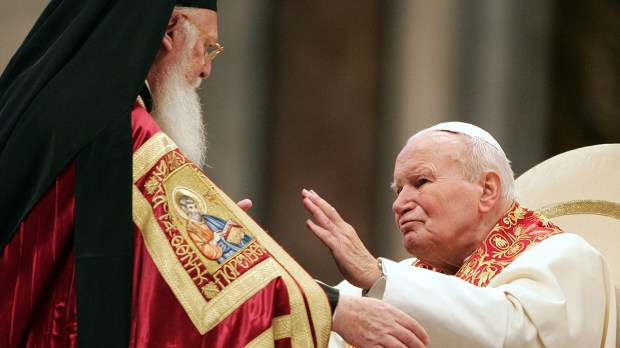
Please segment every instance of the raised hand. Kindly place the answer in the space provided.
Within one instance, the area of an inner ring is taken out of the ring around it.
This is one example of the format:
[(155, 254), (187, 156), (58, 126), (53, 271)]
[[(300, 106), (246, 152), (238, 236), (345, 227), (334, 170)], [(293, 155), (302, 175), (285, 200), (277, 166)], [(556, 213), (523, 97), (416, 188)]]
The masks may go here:
[(395, 307), (374, 298), (360, 297), (340, 296), (336, 309), (334, 322), (331, 329), (337, 333), (349, 344), (357, 348), (372, 347), (423, 347), (429, 344), (430, 339), (424, 328), (413, 318)]
[(364, 245), (353, 227), (342, 219), (336, 210), (328, 203), (313, 191), (305, 190), (302, 191), (303, 203), (306, 208), (313, 216), (314, 220), (308, 219), (306, 223), (307, 227), (329, 248), (344, 278), (352, 284), (363, 289), (367, 289), (371, 287), (381, 275), (376, 258), (371, 255)]

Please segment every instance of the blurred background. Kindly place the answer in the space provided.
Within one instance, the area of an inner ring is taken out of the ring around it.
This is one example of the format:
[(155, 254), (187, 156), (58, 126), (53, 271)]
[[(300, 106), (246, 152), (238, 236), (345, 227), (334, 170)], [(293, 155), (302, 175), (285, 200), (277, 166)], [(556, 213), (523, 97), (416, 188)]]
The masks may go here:
[[(561, 152), (588, 145), (620, 142), (620, 2), (613, 0), (467, 0), (339, 0), (257, 1), (219, 0), (219, 41), (226, 49), (214, 62), (212, 77), (201, 87), (210, 141), (207, 174), (234, 199), (250, 198), (255, 202), (250, 214), (314, 277), (333, 284), (342, 280), (328, 250), (304, 225), (309, 216), (303, 207), (300, 193), (303, 188), (314, 189), (337, 208), (343, 218), (352, 224), (373, 254), (399, 260), (406, 257), (390, 208), (395, 195), (390, 189), (394, 159), (410, 135), (437, 122), (456, 120), (474, 123), (494, 135), (512, 161), (517, 176), (538, 163)], [(40, 0), (0, 1), (0, 69), (2, 71), (48, 1)]]

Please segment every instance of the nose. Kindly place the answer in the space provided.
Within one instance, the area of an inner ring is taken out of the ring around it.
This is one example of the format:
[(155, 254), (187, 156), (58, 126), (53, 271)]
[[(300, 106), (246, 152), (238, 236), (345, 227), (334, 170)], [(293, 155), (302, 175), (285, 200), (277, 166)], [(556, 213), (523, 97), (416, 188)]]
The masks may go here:
[(212, 64), (211, 66), (211, 61), (206, 61), (202, 66), (200, 72), (200, 78), (204, 80), (208, 78), (209, 78), (211, 72)]
[(405, 186), (401, 190), (397, 197), (393, 203), (392, 208), (394, 213), (398, 216), (402, 216), (407, 212), (414, 209), (416, 205), (414, 200), (415, 194), (415, 189)]

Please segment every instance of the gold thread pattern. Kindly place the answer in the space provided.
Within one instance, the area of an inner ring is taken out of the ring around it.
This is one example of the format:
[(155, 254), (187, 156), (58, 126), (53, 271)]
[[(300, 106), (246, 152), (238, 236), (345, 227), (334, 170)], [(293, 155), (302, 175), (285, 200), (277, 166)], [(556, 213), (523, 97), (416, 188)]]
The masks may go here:
[(244, 347), (245, 348), (254, 348), (273, 347), (275, 339), (273, 331), (273, 327), (271, 327), (264, 331)]
[(486, 286), (496, 275), (500, 273), (513, 261), (524, 252), (540, 242), (562, 231), (537, 212), (522, 207), (516, 202), (504, 217), (492, 230), (481, 245), (468, 259), (456, 274), (456, 276), (480, 287)]
[[(201, 334), (209, 331), (255, 294), (279, 277), (284, 283), (284, 287), (288, 293), (290, 314), (273, 319), (270, 334), (266, 334), (273, 344), (274, 337), (291, 337), (292, 347), (311, 347), (316, 340), (318, 346), (326, 346), (331, 328), (331, 313), (325, 294), (312, 278), (265, 232), (181, 153), (170, 139), (161, 132), (148, 139), (134, 154), (133, 218), (144, 238), (145, 245), (159, 271)], [(225, 259), (216, 261), (206, 257), (189, 236), (186, 227), (186, 218), (172, 202), (176, 204), (174, 192), (179, 189), (194, 193), (204, 205), (216, 210), (213, 214), (235, 220), (239, 229), (245, 230), (252, 239), (241, 249)]]
[[(259, 239), (261, 242), (284, 268), (297, 282), (292, 282), (292, 286), (299, 287), (308, 300), (307, 305), (311, 314), (311, 318), (315, 331), (315, 335), (317, 346), (322, 347), (327, 346), (329, 339), (331, 329), (332, 315), (326, 295), (320, 287), (308, 273), (285, 251), (246, 214), (235, 204), (229, 208), (238, 218), (241, 224), (247, 226), (254, 226), (261, 231), (264, 237)], [(211, 184), (214, 193), (218, 194), (225, 195), (217, 186)], [(301, 336), (301, 332), (294, 328), (295, 336)], [(299, 318), (294, 318), (293, 323)], [(307, 346), (300, 345), (302, 348)], [(309, 344), (313, 345), (311, 340)]]
[(291, 342), (294, 347), (313, 347), (313, 340), (311, 331), (306, 329), (306, 324), (310, 322), (306, 312), (305, 303), (301, 293), (295, 282), (287, 272), (283, 276), (291, 301), (291, 331), (295, 332), (295, 336), (291, 334)]
[(254, 267), (235, 281), (235, 287), (228, 287), (223, 290), (211, 301), (207, 302), (189, 274), (176, 256), (174, 251), (157, 222), (157, 218), (153, 214), (149, 204), (137, 191), (134, 186), (134, 222), (142, 232), (146, 247), (158, 269), (198, 330), (202, 334), (210, 330), (250, 297), (280, 275), (279, 266), (273, 259), (268, 259)]
[(209, 300), (214, 298), (220, 291), (216, 284), (212, 281), (210, 282), (209, 282), (201, 288), (201, 293)]
[(290, 337), (292, 336), (291, 319), (289, 315), (283, 315), (285, 316), (280, 316), (273, 319), (273, 332), (274, 340)]
[(146, 110), (146, 106), (141, 96), (137, 96), (137, 98), (136, 99), (139, 104), (142, 108)]
[(138, 149), (134, 152), (133, 159), (133, 180), (135, 182), (154, 166), (163, 156), (169, 152), (177, 149), (177, 145), (168, 137), (162, 132), (158, 132), (150, 138)]
[[(455, 276), (479, 287), (487, 286), (492, 279), (500, 273), (513, 261), (520, 255), (547, 238), (563, 232), (560, 228), (553, 224), (546, 216), (515, 203), (488, 235), (478, 248), (468, 257)], [(412, 266), (441, 271), (418, 260)]]
[(292, 338), (291, 323), (291, 318), (287, 315), (283, 315), (273, 319), (272, 325), (273, 326), (263, 332), (253, 340), (244, 347), (247, 348), (251, 348), (255, 347), (260, 348), (266, 347), (273, 346), (274, 341), (286, 338)]
[[(282, 273), (278, 270), (279, 266), (274, 260), (268, 259), (254, 266), (243, 275), (235, 275), (235, 287), (225, 287), (221, 290), (217, 289), (217, 294), (222, 296), (214, 296), (210, 302), (206, 302), (206, 297), (201, 286), (207, 285), (209, 274), (202, 261), (188, 245), (183, 237), (178, 235), (172, 235), (176, 231), (175, 224), (170, 220), (170, 214), (162, 213), (157, 218), (153, 211), (154, 207), (160, 207), (164, 211), (168, 212), (167, 201), (163, 197), (165, 189), (160, 189), (156, 191), (162, 196), (156, 196), (150, 204), (139, 192), (134, 197), (135, 215), (148, 216), (147, 220), (148, 224), (141, 223), (140, 217), (135, 217), (136, 224), (143, 233), (146, 247), (163, 277), (169, 284), (177, 297), (200, 332), (204, 333), (215, 326), (235, 309), (274, 279)], [(245, 254), (250, 254), (259, 248), (251, 246), (235, 258), (243, 258)], [(162, 173), (170, 173), (170, 169), (165, 166), (158, 166), (156, 170)], [(214, 284), (220, 282), (216, 275), (221, 273), (215, 272), (213, 279)], [(215, 294), (214, 288), (206, 294)], [(170, 155), (164, 161), (170, 162)], [(178, 162), (172, 161), (175, 167)], [(171, 237), (170, 241), (166, 236)]]

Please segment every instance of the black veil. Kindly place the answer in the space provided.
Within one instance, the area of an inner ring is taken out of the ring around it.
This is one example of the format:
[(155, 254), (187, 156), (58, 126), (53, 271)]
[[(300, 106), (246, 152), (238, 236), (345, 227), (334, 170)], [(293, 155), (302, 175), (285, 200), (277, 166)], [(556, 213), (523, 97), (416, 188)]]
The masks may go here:
[(131, 203), (131, 187), (132, 149), (130, 112), (156, 54), (174, 6), (175, 0), (51, 0), (0, 78), (0, 250), (4, 249), (21, 222), (69, 162), (76, 160), (75, 226), (76, 278), (78, 314), (79, 345), (115, 347), (128, 345), (130, 319), (133, 253)]

